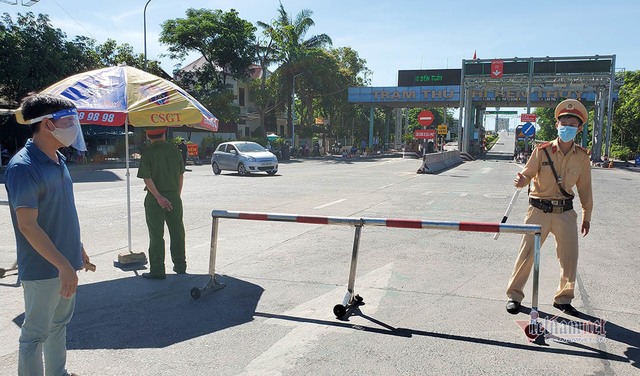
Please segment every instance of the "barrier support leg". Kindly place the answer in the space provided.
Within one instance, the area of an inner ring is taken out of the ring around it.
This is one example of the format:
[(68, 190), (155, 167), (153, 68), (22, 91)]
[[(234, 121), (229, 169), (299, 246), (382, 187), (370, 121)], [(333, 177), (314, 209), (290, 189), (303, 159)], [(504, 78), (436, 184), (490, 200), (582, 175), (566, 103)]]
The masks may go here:
[(213, 217), (212, 225), (211, 238), (210, 254), (209, 265), (209, 282), (202, 288), (195, 287), (191, 289), (190, 294), (193, 299), (199, 299), (203, 293), (206, 293), (218, 290), (226, 286), (225, 284), (219, 283), (216, 279), (215, 273), (215, 269), (217, 250), (218, 227), (219, 221), (219, 217)]
[(539, 316), (538, 309), (539, 272), (540, 266), (540, 259), (541, 237), (541, 233), (536, 233), (534, 239), (534, 254), (533, 277), (533, 283), (532, 299), (530, 315), (530, 324), (524, 328), (525, 335), (533, 342), (545, 337), (545, 330), (538, 321)]
[(355, 227), (354, 241), (352, 254), (348, 284), (346, 293), (341, 304), (334, 306), (333, 311), (337, 318), (343, 317), (346, 313), (347, 307), (355, 303), (358, 304), (362, 302), (364, 298), (354, 294), (354, 289), (356, 274), (358, 254), (361, 232), (363, 225), (361, 224), (356, 224)]
[(539, 280), (540, 258), (541, 237), (541, 233), (536, 233), (534, 240), (534, 261), (533, 280), (532, 303), (532, 312), (533, 310), (537, 311), (538, 307), (538, 300)]

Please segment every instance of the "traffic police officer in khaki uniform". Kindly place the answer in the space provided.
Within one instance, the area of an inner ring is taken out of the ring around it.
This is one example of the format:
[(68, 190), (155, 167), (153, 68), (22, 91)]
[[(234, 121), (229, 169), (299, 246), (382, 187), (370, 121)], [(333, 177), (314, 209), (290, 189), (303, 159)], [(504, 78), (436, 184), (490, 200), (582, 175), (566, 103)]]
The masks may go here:
[[(556, 242), (556, 254), (560, 264), (560, 282), (554, 298), (553, 306), (568, 314), (576, 316), (580, 313), (571, 305), (575, 288), (578, 254), (577, 214), (573, 208), (573, 186), (577, 188), (582, 210), (581, 232), (585, 237), (589, 231), (593, 204), (590, 160), (589, 151), (573, 143), (576, 133), (581, 131), (588, 117), (588, 113), (584, 105), (577, 100), (567, 99), (558, 104), (555, 110), (556, 126), (558, 133), (558, 138), (550, 142), (544, 143), (535, 148), (530, 158), (523, 169), (514, 180), (514, 185), (519, 188), (525, 187), (531, 183), (529, 197), (530, 204), (524, 224), (538, 224), (542, 226), (541, 241), (543, 243), (550, 232), (554, 235)], [(506, 308), (509, 313), (518, 314), (524, 295), (523, 290), (533, 265), (534, 235), (523, 235), (518, 256), (507, 289), (508, 300)]]

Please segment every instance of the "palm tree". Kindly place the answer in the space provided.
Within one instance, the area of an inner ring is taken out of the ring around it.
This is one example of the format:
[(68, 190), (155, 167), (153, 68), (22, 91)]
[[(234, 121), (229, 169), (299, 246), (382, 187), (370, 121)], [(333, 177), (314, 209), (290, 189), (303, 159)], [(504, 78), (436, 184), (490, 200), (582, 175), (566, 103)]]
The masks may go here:
[[(278, 10), (278, 16), (271, 27), (264, 28), (266, 33), (270, 33), (275, 47), (272, 61), (282, 63), (278, 69), (281, 78), (282, 77), (288, 104), (287, 113), (287, 120), (288, 128), (291, 129), (293, 124), (292, 117), (293, 77), (301, 72), (301, 65), (304, 60), (313, 50), (327, 46), (332, 44), (331, 38), (325, 34), (314, 35), (306, 39), (305, 38), (308, 31), (315, 23), (311, 17), (312, 11), (308, 9), (302, 9), (293, 20), (281, 4)], [(260, 23), (263, 25), (268, 26), (264, 23)]]

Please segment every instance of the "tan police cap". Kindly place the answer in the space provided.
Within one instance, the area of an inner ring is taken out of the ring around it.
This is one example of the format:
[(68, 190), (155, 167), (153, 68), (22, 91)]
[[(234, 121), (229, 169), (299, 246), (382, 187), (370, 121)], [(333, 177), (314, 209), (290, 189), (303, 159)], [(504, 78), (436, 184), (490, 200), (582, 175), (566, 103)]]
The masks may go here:
[(568, 115), (576, 117), (581, 120), (582, 124), (586, 124), (588, 117), (588, 112), (586, 108), (580, 101), (573, 99), (566, 99), (558, 104), (555, 110), (555, 116), (556, 120), (562, 116)]

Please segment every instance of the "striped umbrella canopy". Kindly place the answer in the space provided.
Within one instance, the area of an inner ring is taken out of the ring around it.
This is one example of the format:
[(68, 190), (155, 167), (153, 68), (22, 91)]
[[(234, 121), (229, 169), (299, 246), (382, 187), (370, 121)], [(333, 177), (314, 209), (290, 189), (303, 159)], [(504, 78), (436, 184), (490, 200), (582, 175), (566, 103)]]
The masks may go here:
[[(77, 106), (80, 124), (92, 124), (108, 126), (165, 127), (163, 126), (176, 127), (184, 126), (216, 132), (218, 128), (218, 119), (187, 92), (172, 82), (133, 67), (123, 65), (84, 72), (68, 77), (44, 89), (40, 93), (57, 94), (69, 99)], [(19, 109), (17, 115), (20, 122), (21, 114)]]
[[(128, 126), (145, 127), (187, 127), (215, 132), (218, 130), (218, 119), (201, 104), (184, 90), (170, 81), (130, 66), (121, 65), (86, 72), (74, 75), (60, 81), (39, 92), (45, 94), (58, 94), (71, 100), (77, 108), (80, 123), (108, 126), (125, 126), (125, 135), (129, 134)], [(128, 245), (131, 252), (131, 222), (129, 158), (129, 139), (125, 136), (126, 162), (128, 229)], [(17, 109), (16, 116), (19, 123), (26, 123), (22, 117), (21, 109)]]

